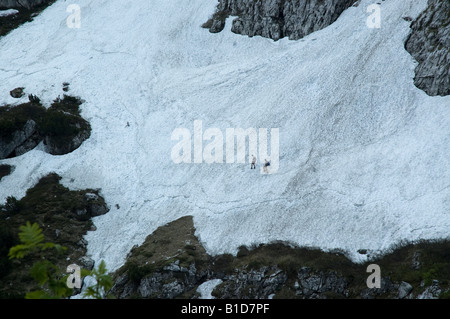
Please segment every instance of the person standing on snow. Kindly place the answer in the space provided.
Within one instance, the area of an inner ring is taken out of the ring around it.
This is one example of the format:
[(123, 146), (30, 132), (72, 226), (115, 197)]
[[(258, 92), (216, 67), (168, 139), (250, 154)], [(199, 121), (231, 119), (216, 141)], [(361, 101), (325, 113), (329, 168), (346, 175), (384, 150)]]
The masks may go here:
[(256, 158), (253, 154), (252, 156), (253, 156), (251, 165), (251, 169), (256, 169)]
[(270, 166), (270, 162), (265, 159), (265, 163), (263, 169), (265, 173), (268, 173), (268, 166)]

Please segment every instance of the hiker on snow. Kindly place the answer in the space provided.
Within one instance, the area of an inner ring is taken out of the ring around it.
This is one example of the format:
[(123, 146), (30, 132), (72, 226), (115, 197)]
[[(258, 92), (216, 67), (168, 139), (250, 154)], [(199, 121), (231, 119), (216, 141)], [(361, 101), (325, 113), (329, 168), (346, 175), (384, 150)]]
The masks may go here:
[(256, 158), (253, 154), (252, 156), (253, 156), (251, 165), (251, 169), (256, 169)]
[(270, 162), (265, 159), (265, 163), (263, 169), (265, 173), (268, 173), (267, 167), (270, 166)]

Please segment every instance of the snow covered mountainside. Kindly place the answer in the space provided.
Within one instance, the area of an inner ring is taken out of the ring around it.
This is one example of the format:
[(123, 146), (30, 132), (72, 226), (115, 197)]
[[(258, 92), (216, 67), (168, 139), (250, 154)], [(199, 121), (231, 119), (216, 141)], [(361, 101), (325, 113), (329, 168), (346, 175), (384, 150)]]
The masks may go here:
[[(429, 96), (414, 85), (415, 59), (403, 48), (411, 27), (404, 17), (416, 17), (426, 8), (427, 0), (381, 1), (381, 28), (369, 28), (367, 8), (374, 2), (366, 0), (345, 10), (335, 23), (300, 40), (252, 38), (231, 33), (229, 20), (222, 32), (213, 34), (201, 26), (214, 12), (217, 0), (157, 0), (151, 1), (79, 0), (81, 28), (69, 28), (67, 22), (69, 1), (59, 0), (33, 20), (0, 39), (0, 104), (16, 104), (27, 100), (10, 98), (8, 92), (17, 87), (25, 87), (26, 92), (36, 94), (46, 106), (60, 93), (60, 83), (69, 82), (71, 94), (82, 97), (81, 114), (92, 126), (91, 137), (72, 153), (60, 156), (49, 155), (39, 147), (19, 157), (0, 161), (15, 166), (14, 172), (0, 181), (0, 202), (12, 195), (19, 198), (43, 176), (53, 171), (63, 177), (62, 183), (72, 189), (98, 188), (112, 210), (93, 219), (97, 230), (87, 233), (88, 252), (95, 261), (104, 259), (110, 271), (120, 267), (131, 248), (160, 226), (186, 215), (192, 215), (199, 239), (210, 254), (235, 253), (239, 246), (278, 241), (327, 250), (342, 249), (357, 263), (368, 256), (357, 253), (361, 249), (381, 253), (402, 240), (445, 238), (450, 236), (450, 96)], [(174, 163), (171, 154), (177, 142), (171, 139), (173, 130), (184, 127), (194, 133), (194, 121), (201, 121), (203, 132), (214, 127), (225, 134), (227, 128), (279, 128), (279, 168), (275, 174), (259, 174), (264, 158), (258, 158), (257, 169), (252, 171), (247, 157), (246, 163)]]

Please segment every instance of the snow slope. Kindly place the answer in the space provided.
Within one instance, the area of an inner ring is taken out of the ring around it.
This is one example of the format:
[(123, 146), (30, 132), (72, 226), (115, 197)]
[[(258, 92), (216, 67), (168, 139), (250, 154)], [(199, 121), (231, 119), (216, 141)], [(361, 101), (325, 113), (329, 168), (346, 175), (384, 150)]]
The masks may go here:
[[(410, 28), (403, 16), (416, 17), (426, 6), (426, 0), (382, 1), (382, 25), (379, 30), (366, 27), (367, 7), (372, 1), (363, 0), (358, 7), (350, 7), (333, 25), (297, 41), (250, 38), (231, 33), (229, 20), (223, 33), (213, 34), (200, 27), (214, 11), (216, 0), (152, 0), (80, 0), (81, 29), (69, 29), (66, 24), (68, 1), (59, 0), (34, 20), (0, 39), (0, 103), (20, 103), (8, 95), (10, 89), (22, 86), (48, 104), (62, 92), (61, 83), (70, 82), (70, 93), (84, 98), (81, 115), (91, 122), (93, 133), (74, 153), (53, 157), (38, 148), (20, 157), (1, 161), (16, 166), (15, 171), (0, 182), (0, 201), (11, 195), (20, 197), (44, 175), (54, 171), (62, 176), (64, 185), (73, 189), (99, 188), (111, 208), (110, 213), (93, 219), (98, 230), (87, 233), (88, 253), (96, 260), (104, 259), (110, 271), (120, 267), (131, 247), (140, 243), (159, 226), (185, 215), (193, 215), (197, 234), (210, 254), (235, 253), (239, 246), (282, 240), (296, 245), (345, 250), (354, 261), (362, 261), (367, 257), (356, 250), (383, 251), (399, 241), (448, 237), (450, 233), (450, 97), (429, 97), (413, 85), (415, 61), (402, 47)], [(171, 158), (172, 130), (182, 127), (193, 129), (193, 120), (201, 120), (204, 128), (280, 128), (280, 168), (276, 174), (265, 175), (245, 164), (174, 164)]]

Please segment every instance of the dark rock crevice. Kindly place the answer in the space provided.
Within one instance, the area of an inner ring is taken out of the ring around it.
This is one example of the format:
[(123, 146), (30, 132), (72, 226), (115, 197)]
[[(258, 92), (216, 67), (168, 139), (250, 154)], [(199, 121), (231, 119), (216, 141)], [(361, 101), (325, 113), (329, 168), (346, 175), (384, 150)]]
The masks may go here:
[(270, 38), (276, 41), (282, 38), (287, 37), (292, 40), (297, 40), (313, 32), (324, 28), (336, 21), (343, 11), (353, 4), (355, 0), (269, 0), (265, 1), (257, 0), (219, 0), (216, 11), (210, 20), (209, 20), (202, 26), (208, 28), (213, 34), (222, 31), (225, 25), (225, 19), (229, 16), (236, 16), (232, 23), (232, 32), (243, 35), (254, 36), (260, 36)]
[(416, 60), (418, 64), (415, 70), (414, 84), (431, 96), (445, 96), (450, 94), (450, 2), (447, 0), (429, 0), (427, 9), (420, 14), (418, 18), (411, 23), (411, 33), (405, 43), (405, 48)]

